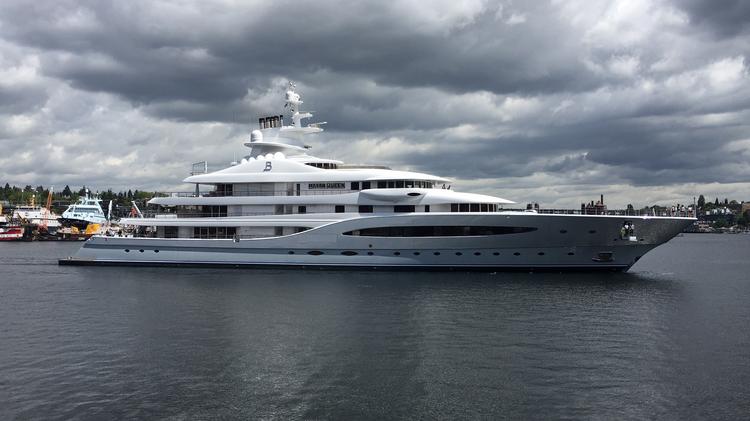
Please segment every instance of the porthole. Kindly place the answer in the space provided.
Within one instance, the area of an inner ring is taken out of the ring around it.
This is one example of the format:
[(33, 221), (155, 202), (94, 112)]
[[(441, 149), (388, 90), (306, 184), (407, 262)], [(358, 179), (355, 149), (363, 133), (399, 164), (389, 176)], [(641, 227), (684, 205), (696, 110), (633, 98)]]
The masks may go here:
[(460, 256), (463, 254), (460, 252), (456, 252), (455, 254), (456, 256)]
[(479, 252), (475, 252), (474, 254), (475, 256), (479, 256), (482, 254)]
[(128, 249), (123, 250), (127, 253), (128, 253), (131, 251)]
[(500, 253), (498, 252), (493, 252), (494, 257), (495, 256), (499, 256)]
[(143, 253), (144, 251), (144, 249), (139, 249), (139, 252)]
[(314, 250), (312, 251), (310, 251), (306, 254), (316, 256), (324, 254), (322, 251)]
[(397, 251), (393, 253), (395, 256), (399, 256), (401, 253)]
[(290, 250), (289, 252), (288, 250), (288, 254), (293, 255), (291, 254), (295, 254), (295, 252)]
[(155, 253), (159, 253), (159, 250), (154, 250)]
[(358, 253), (353, 251), (342, 251), (341, 254), (347, 256), (353, 256), (358, 255)]
[(439, 252), (436, 252), (432, 253), (436, 256), (438, 256), (442, 254)]
[(568, 252), (567, 255), (572, 256), (576, 254), (573, 252)]
[(369, 252), (368, 250), (367, 255), (371, 256), (375, 254), (374, 253), (370, 251)]
[(561, 229), (559, 232), (562, 234), (564, 234), (568, 232), (566, 229)]
[(520, 256), (520, 253), (518, 252), (514, 252), (513, 255), (516, 256)]
[(594, 230), (589, 230), (588, 233), (590, 234), (594, 234), (598, 231)]
[(418, 256), (422, 253), (418, 252), (415, 252), (413, 254), (416, 256)]
[(545, 255), (545, 253), (543, 252), (538, 252), (538, 255), (541, 256)]

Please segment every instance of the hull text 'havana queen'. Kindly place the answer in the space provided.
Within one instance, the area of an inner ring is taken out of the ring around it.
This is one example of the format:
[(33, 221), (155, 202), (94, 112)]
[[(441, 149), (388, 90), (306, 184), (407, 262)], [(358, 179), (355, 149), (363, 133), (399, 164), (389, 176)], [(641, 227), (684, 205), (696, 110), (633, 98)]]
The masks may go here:
[(503, 206), (514, 202), (494, 196), (458, 192), (450, 187), (450, 180), (429, 174), (394, 170), (381, 166), (348, 165), (340, 161), (312, 156), (302, 141), (304, 135), (322, 132), (322, 123), (303, 125), (301, 121), (313, 115), (300, 111), (301, 98), (291, 83), (285, 98), (291, 113), (291, 125), (284, 125), (283, 115), (261, 118), (259, 130), (252, 130), (248, 155), (230, 167), (214, 172), (195, 173), (184, 180), (194, 185), (192, 192), (156, 197), (148, 203), (157, 210), (145, 217), (121, 219), (121, 225), (134, 227), (135, 235), (126, 237), (94, 236), (71, 258), (60, 260), (60, 264), (276, 266), (353, 268), (426, 269), (592, 269), (627, 270), (647, 252), (683, 231), (695, 218), (615, 215), (557, 214), (502, 210)]

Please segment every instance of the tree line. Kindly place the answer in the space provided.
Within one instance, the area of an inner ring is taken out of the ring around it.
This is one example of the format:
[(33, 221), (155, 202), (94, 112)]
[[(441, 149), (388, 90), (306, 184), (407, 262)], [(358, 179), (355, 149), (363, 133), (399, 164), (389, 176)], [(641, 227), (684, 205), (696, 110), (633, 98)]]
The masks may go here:
[[(23, 187), (9, 185), (9, 183), (5, 183), (4, 187), (0, 188), (0, 200), (12, 205), (27, 204), (34, 200), (37, 205), (45, 205), (50, 189), (40, 185), (35, 187), (27, 185)], [(130, 207), (132, 200), (141, 203), (153, 198), (158, 193), (136, 190), (131, 190), (115, 192), (111, 189), (104, 191), (90, 191), (90, 194), (96, 196), (103, 201), (104, 207), (108, 206), (108, 202), (113, 201), (113, 206)], [(67, 184), (62, 190), (58, 191), (54, 190), (52, 195), (53, 207), (64, 207), (68, 204), (77, 201), (80, 197), (85, 195), (87, 188), (84, 186), (77, 190), (72, 189)]]

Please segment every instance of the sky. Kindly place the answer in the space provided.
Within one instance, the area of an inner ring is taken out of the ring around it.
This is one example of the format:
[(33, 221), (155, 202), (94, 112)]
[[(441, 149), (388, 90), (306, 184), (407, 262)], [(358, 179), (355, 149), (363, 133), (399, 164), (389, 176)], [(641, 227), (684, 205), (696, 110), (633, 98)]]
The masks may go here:
[(691, 202), (699, 195), (750, 201), (750, 2), (741, 0), (603, 1), (380, 1), (176, 1), (133, 0), (124, 2), (3, 0), (0, 4), (0, 184), (90, 187), (94, 189), (188, 191), (191, 187), (182, 183), (193, 162), (205, 160), (217, 169), (248, 153), (244, 146), (259, 117), (283, 113), (285, 84), (294, 81), (314, 121), (327, 121), (326, 132), (306, 138), (316, 156), (429, 173), (452, 179), (455, 190), (497, 195), (520, 203), (537, 202), (543, 207), (577, 207), (604, 194), (610, 208)]

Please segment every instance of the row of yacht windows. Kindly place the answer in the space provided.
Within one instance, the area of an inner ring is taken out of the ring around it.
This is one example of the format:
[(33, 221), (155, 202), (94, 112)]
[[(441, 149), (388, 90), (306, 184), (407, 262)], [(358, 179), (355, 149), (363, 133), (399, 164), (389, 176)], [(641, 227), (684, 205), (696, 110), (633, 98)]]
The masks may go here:
[(206, 239), (225, 239), (234, 238), (236, 234), (236, 227), (193, 227), (193, 238)]
[(472, 236), (503, 235), (524, 233), (538, 230), (537, 228), (531, 227), (497, 226), (390, 226), (388, 227), (378, 227), (355, 230), (343, 233), (344, 235), (355, 236), (396, 237), (449, 237)]
[[(236, 209), (228, 213), (228, 206), (224, 205), (208, 205), (204, 206), (182, 206), (175, 208), (165, 208), (163, 212), (175, 214), (179, 217), (217, 217), (240, 216), (244, 213)], [(373, 213), (376, 208), (372, 205), (334, 205), (326, 209), (316, 205), (314, 213), (326, 213), (330, 212), (339, 213), (353, 212), (364, 213)], [(498, 208), (498, 204), (483, 204), (476, 203), (472, 204), (450, 204), (450, 212), (497, 212)], [(431, 212), (431, 205), (394, 205), (391, 210), (396, 213), (425, 212)], [(288, 214), (295, 213), (292, 206), (279, 206), (274, 207), (267, 212), (260, 211), (254, 212), (247, 212), (247, 215), (258, 214)], [(296, 207), (296, 213), (300, 214), (304, 214), (308, 213), (308, 206), (300, 205)], [(378, 212), (387, 211), (382, 207), (378, 207)]]
[(498, 208), (498, 204), (474, 203), (467, 203), (457, 204), (453, 203), (455, 204), (451, 204), (451, 212), (497, 212)]
[[(251, 183), (229, 184), (217, 184), (212, 192), (207, 194), (211, 196), (245, 196), (288, 195), (315, 194), (321, 190), (330, 191), (340, 191), (343, 193), (348, 190), (355, 191), (371, 189), (406, 188), (434, 188), (435, 183), (431, 181), (421, 180), (383, 180), (379, 181), (325, 182), (295, 183)], [(278, 184), (282, 184), (283, 187), (279, 188)]]
[[(535, 231), (536, 227), (496, 226), (388, 226), (367, 228), (345, 232), (342, 234), (348, 236), (379, 237), (449, 237), (501, 235), (525, 233)], [(239, 230), (235, 227), (193, 227), (193, 233), (192, 238), (201, 239), (236, 239)], [(309, 228), (303, 227), (277, 227), (273, 227), (273, 235), (269, 232), (261, 234), (247, 234), (246, 237), (262, 237), (279, 236), (301, 232)], [(164, 238), (178, 238), (179, 228), (171, 225), (164, 228)]]
[(324, 163), (318, 162), (313, 162), (311, 163), (306, 163), (306, 166), (307, 165), (318, 168), (325, 169), (337, 169), (338, 165), (334, 163), (328, 163), (322, 162)]

